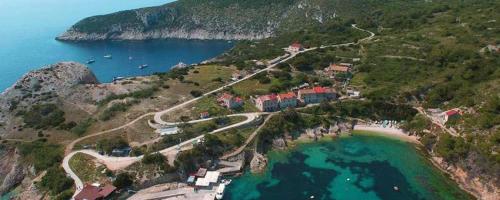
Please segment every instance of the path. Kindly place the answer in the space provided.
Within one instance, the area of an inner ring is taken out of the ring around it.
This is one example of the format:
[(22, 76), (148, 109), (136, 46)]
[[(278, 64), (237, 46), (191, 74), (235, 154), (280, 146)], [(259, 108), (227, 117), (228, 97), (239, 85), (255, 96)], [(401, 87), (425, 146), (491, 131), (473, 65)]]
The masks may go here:
[(265, 125), (270, 118), (271, 120), (272, 114), (268, 116), (267, 116), (265, 120), (247, 139), (243, 145), (239, 147), (235, 150), (220, 157), (221, 160), (225, 160), (231, 157), (235, 156), (239, 154), (245, 149), (247, 145), (251, 143), (251, 142), (254, 138)]
[(414, 107), (419, 113), (423, 115), (430, 120), (431, 120), (432, 123), (438, 126), (443, 130), (449, 134), (455, 137), (459, 137), (459, 134), (457, 132), (450, 129), (446, 127), (438, 121), (435, 118), (428, 114), (427, 113), (424, 109), (425, 108), (419, 107)]
[[(82, 182), (77, 175), (73, 172), (69, 166), (69, 160), (77, 153), (84, 153), (95, 157), (111, 169), (120, 169), (129, 165), (141, 159), (143, 156), (133, 157), (115, 157), (103, 156), (92, 150), (82, 150), (71, 152), (75, 144), (85, 139), (125, 128), (146, 117), (154, 114), (154, 121), (159, 124), (163, 124), (168, 125), (168, 122), (163, 121), (161, 117), (165, 114), (194, 102), (208, 95), (221, 91), (227, 87), (231, 86), (240, 82), (248, 79), (262, 72), (267, 71), (279, 64), (289, 60), (300, 54), (318, 49), (355, 45), (365, 41), (371, 40), (376, 35), (372, 32), (358, 28), (354, 23), (351, 27), (371, 34), (367, 37), (354, 42), (316, 47), (305, 49), (303, 51), (292, 53), (288, 57), (284, 58), (273, 64), (272, 64), (265, 68), (257, 71), (243, 78), (211, 91), (203, 94), (203, 95), (184, 102), (159, 112), (152, 112), (144, 114), (133, 120), (121, 126), (111, 129), (90, 134), (75, 140), (66, 146), (64, 159), (62, 165), (65, 170), (75, 182), (76, 188), (74, 195), (78, 194), (83, 186)], [(205, 136), (201, 135), (191, 139), (180, 143), (180, 144), (164, 149), (158, 152), (168, 157), (169, 156), (177, 154), (183, 146), (188, 146), (201, 139)], [(249, 117), (245, 121), (215, 130), (208, 134), (212, 134), (236, 127), (253, 121), (250, 116), (256, 117), (261, 115), (254, 114), (256, 115), (248, 115)], [(258, 133), (254, 132), (252, 138)]]

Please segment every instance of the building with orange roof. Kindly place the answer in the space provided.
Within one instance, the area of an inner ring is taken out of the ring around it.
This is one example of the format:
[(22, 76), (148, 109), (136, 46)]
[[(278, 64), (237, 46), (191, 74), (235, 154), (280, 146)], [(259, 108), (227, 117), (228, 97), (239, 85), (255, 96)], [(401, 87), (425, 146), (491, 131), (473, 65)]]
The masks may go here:
[(240, 107), (243, 105), (243, 99), (242, 99), (239, 97), (235, 97), (232, 95), (228, 93), (223, 93), (217, 100), (221, 105), (227, 108), (232, 109)]
[(334, 74), (341, 73), (346, 73), (350, 72), (351, 68), (349, 66), (343, 65), (331, 64), (326, 68), (324, 69), (325, 73), (330, 76), (333, 76)]
[(290, 107), (296, 107), (297, 105), (297, 98), (294, 92), (290, 92), (286, 93), (278, 94), (278, 99), (279, 107), (282, 109)]
[(296, 42), (292, 44), (288, 47), (288, 51), (293, 52), (298, 52), (303, 50), (303, 45), (297, 42)]
[(113, 193), (116, 189), (113, 185), (107, 184), (103, 187), (101, 187), (90, 185), (85, 185), (83, 189), (73, 198), (76, 200), (99, 200), (104, 199)]
[(270, 112), (275, 111), (279, 109), (279, 105), (278, 98), (275, 94), (270, 94), (268, 95), (263, 95), (256, 98), (255, 101), (256, 107), (261, 111), (266, 112)]
[(321, 101), (334, 99), (338, 96), (337, 95), (336, 91), (332, 88), (322, 87), (315, 87), (307, 89), (302, 89), (298, 91), (298, 99), (304, 103), (307, 104), (316, 103), (320, 103)]

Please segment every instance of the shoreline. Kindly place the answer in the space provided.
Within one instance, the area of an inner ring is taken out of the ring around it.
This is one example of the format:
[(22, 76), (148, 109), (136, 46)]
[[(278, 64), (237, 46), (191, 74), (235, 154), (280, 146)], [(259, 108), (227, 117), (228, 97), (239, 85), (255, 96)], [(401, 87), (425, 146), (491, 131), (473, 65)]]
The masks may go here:
[(387, 128), (376, 126), (359, 125), (355, 125), (352, 131), (359, 131), (368, 132), (371, 134), (386, 136), (393, 138), (395, 138), (408, 142), (416, 144), (421, 145), (421, 142), (419, 141), (417, 136), (409, 135), (405, 133), (402, 129), (394, 128)]

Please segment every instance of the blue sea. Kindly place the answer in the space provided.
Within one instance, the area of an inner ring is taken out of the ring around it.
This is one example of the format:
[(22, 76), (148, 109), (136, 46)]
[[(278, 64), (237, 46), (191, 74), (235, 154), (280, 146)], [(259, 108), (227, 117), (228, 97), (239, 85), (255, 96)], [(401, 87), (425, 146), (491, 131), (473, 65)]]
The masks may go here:
[(269, 153), (269, 164), (266, 171), (262, 174), (256, 174), (246, 173), (242, 176), (234, 179), (227, 189), (224, 200), (282, 200), (328, 199), (343, 200), (419, 200), (425, 199), (432, 200), (466, 200), (474, 198), (463, 191), (446, 175), (433, 166), (423, 153), (412, 145), (398, 140), (363, 132), (357, 132), (354, 136), (337, 138), (332, 140), (300, 144), (290, 151), (275, 151)]
[[(127, 76), (148, 75), (154, 72), (163, 72), (179, 62), (190, 64), (200, 62), (218, 55), (230, 48), (233, 45), (225, 41), (177, 40), (145, 41), (80, 42), (76, 43), (57, 41), (53, 39), (79, 20), (90, 16), (110, 13), (118, 11), (143, 7), (161, 5), (173, 0), (0, 0), (0, 92), (9, 87), (24, 74), (31, 70), (37, 69), (43, 66), (61, 61), (75, 61), (83, 63), (90, 59), (96, 59), (95, 63), (89, 65), (101, 82), (110, 82), (114, 76)], [(146, 63), (150, 67), (140, 70), (138, 66)], [(112, 59), (102, 58), (108, 54), (112, 54)]]

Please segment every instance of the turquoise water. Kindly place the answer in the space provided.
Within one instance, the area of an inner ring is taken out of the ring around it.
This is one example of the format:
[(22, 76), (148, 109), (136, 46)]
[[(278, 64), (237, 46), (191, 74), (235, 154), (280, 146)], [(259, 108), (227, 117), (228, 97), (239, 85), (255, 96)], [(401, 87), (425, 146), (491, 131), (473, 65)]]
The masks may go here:
[[(128, 76), (147, 75), (153, 72), (166, 71), (173, 65), (181, 61), (189, 64), (199, 62), (215, 56), (230, 48), (231, 44), (224, 41), (195, 41), (179, 40), (120, 42), (106, 42), (74, 43), (60, 42), (53, 39), (77, 21), (85, 17), (141, 7), (159, 5), (173, 1), (171, 0), (9, 0), (0, 0), (0, 92), (9, 87), (21, 76), (30, 70), (37, 69), (42, 66), (60, 61), (77, 61), (82, 63), (92, 58), (97, 61), (89, 66), (96, 74), (99, 80), (103, 82), (110, 82), (114, 76)], [(103, 59), (105, 54), (112, 54), (114, 59)], [(149, 67), (142, 70), (137, 67), (147, 63)], [(133, 59), (129, 61), (130, 55)]]
[[(458, 188), (458, 186), (426, 160), (414, 146), (401, 141), (383, 137), (363, 134), (328, 141), (300, 144), (294, 149), (288, 152), (270, 152), (270, 163), (265, 173), (260, 175), (252, 175), (248, 173), (236, 179), (229, 185), (225, 199), (241, 200), (248, 199), (310, 199), (312, 195), (316, 199), (362, 200), (393, 199), (470, 199), (470, 196)], [(398, 187), (400, 191), (394, 191), (394, 186)]]

